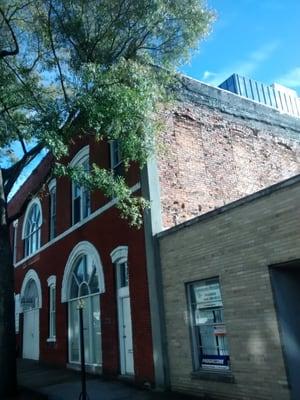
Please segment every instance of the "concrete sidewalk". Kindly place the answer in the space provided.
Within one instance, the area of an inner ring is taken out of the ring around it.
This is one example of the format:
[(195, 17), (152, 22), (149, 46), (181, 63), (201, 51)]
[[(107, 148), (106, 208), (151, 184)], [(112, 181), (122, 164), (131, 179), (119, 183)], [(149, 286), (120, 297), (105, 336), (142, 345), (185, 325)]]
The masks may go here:
[[(77, 400), (81, 391), (80, 380), (80, 375), (77, 371), (47, 367), (31, 360), (18, 360), (18, 379), (19, 385), (44, 395), (50, 400)], [(140, 389), (129, 385), (119, 381), (107, 381), (98, 376), (87, 375), (87, 391), (89, 400), (176, 400), (192, 399), (191, 397), (178, 394), (156, 392)]]

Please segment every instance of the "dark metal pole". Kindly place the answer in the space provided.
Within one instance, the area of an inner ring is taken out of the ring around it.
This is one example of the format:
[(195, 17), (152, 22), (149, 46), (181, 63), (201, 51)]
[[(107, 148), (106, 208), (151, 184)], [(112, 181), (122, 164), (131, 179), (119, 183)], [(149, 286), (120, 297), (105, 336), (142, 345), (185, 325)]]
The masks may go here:
[(83, 320), (83, 314), (84, 302), (81, 300), (79, 300), (78, 308), (79, 312), (79, 323), (80, 341), (80, 345), (81, 365), (81, 386), (82, 390), (80, 396), (79, 395), (79, 400), (87, 400), (88, 398), (86, 390), (86, 381), (85, 360), (85, 354), (84, 341)]

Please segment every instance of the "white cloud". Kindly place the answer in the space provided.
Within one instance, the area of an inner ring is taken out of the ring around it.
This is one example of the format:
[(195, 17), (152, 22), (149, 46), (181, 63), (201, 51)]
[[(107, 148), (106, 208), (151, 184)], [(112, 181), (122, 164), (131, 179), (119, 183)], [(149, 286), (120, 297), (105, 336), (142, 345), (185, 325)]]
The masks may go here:
[(268, 43), (262, 46), (251, 53), (250, 53), (246, 59), (239, 62), (233, 64), (223, 70), (219, 71), (220, 72), (206, 71), (204, 72), (201, 80), (207, 83), (217, 86), (234, 73), (249, 77), (267, 60), (271, 57), (278, 47), (280, 43), (277, 41), (273, 41), (275, 42)]
[(275, 80), (275, 82), (291, 88), (300, 88), (300, 67), (295, 67), (285, 74)]

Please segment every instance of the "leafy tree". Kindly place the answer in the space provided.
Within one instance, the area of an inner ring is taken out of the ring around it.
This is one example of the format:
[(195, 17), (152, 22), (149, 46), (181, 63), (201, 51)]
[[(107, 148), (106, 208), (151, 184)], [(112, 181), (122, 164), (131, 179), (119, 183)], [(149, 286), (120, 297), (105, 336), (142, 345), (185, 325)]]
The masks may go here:
[[(8, 196), (22, 170), (45, 148), (52, 153), (56, 161), (56, 173), (67, 175), (92, 189), (99, 188), (109, 197), (117, 197), (117, 206), (123, 215), (136, 225), (141, 224), (141, 211), (145, 205), (144, 199), (132, 197), (123, 179), (115, 177), (108, 171), (93, 164), (88, 174), (79, 169), (67, 167), (60, 163), (60, 158), (68, 154), (68, 146), (73, 137), (93, 134), (96, 140), (119, 139), (122, 155), (126, 168), (134, 161), (142, 165), (153, 150), (153, 136), (160, 126), (159, 108), (166, 100), (166, 89), (173, 69), (189, 57), (190, 51), (197, 48), (200, 38), (208, 32), (212, 16), (200, 0), (9, 0), (0, 0), (0, 138), (1, 158), (11, 154), (10, 160), (0, 166), (0, 376), (0, 397), (12, 392), (15, 386), (15, 362), (13, 276), (13, 267), (9, 236), (9, 225), (17, 216), (7, 214)], [(13, 146), (16, 140), (21, 144), (23, 155), (16, 157)]]

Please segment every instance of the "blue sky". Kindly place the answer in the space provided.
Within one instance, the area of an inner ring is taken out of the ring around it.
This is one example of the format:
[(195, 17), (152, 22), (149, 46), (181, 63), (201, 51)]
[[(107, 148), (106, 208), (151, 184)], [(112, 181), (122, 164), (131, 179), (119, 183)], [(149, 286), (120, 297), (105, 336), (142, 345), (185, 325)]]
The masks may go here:
[[(297, 91), (300, 97), (300, 0), (207, 0), (208, 7), (214, 9), (217, 15), (217, 19), (213, 25), (211, 34), (201, 43), (199, 51), (191, 57), (190, 63), (180, 68), (183, 73), (212, 85), (218, 85), (233, 73), (244, 75), (268, 84), (277, 82)], [(16, 187), (24, 180), (42, 157), (37, 157), (29, 167), (24, 171)], [(1, 165), (5, 160), (0, 160)], [(17, 149), (17, 154), (21, 152)]]
[(181, 71), (190, 76), (210, 84), (218, 85), (228, 77), (235, 72), (268, 84), (275, 82), (280, 83), (295, 90), (300, 94), (300, 0), (207, 0), (208, 6), (216, 11), (217, 19), (212, 28), (212, 33), (201, 43), (199, 52), (192, 57), (189, 65), (182, 66)]

